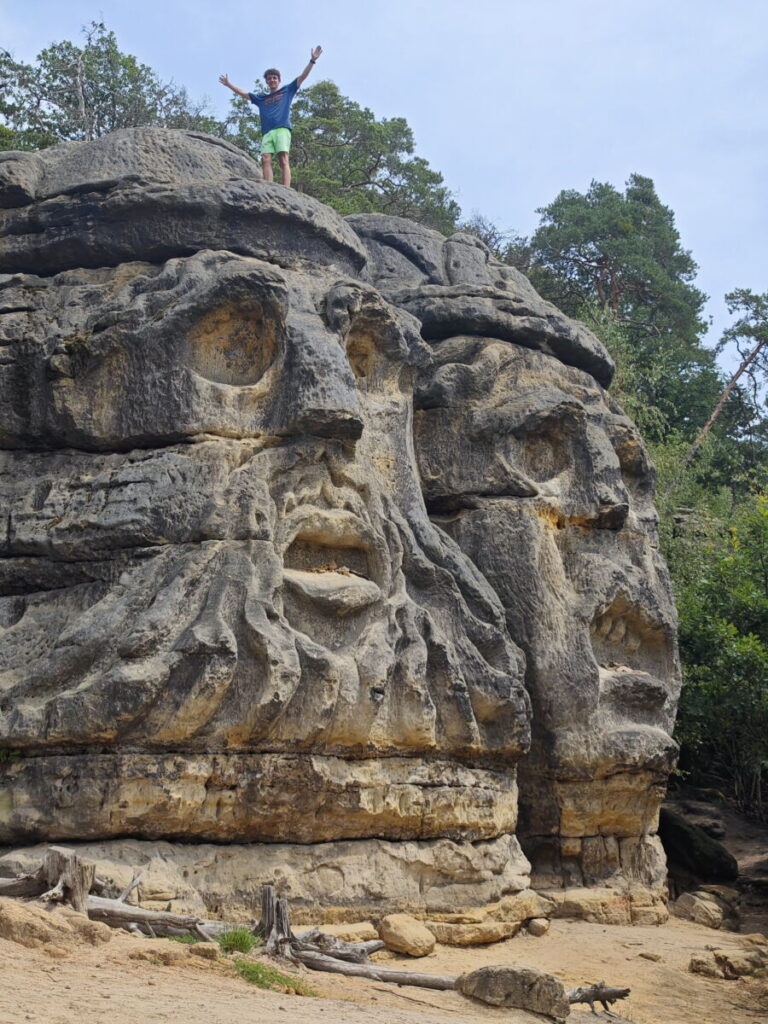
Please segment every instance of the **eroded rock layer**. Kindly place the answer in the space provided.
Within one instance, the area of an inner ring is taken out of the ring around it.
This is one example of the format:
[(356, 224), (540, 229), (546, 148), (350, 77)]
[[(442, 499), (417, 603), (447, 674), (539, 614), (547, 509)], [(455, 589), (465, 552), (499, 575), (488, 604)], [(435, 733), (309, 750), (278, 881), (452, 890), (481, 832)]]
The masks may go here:
[[(528, 863), (514, 837), (520, 803), (522, 839), (542, 882), (582, 886), (612, 877), (658, 887), (661, 875), (654, 837), (658, 802), (675, 753), (669, 736), (677, 691), (674, 609), (656, 544), (652, 470), (636, 430), (606, 392), (614, 367), (596, 337), (542, 300), (519, 273), (498, 263), (469, 235), (448, 239), (407, 221), (377, 216), (340, 217), (311, 198), (263, 181), (256, 165), (232, 146), (194, 133), (140, 128), (35, 154), (0, 153), (0, 489), (4, 527), (0, 547), (0, 744), (0, 843), (122, 838), (246, 844), (261, 882), (283, 855), (298, 899), (330, 905), (444, 910), (498, 899), (527, 885)], [(307, 879), (325, 865), (343, 880), (331, 890)], [(383, 880), (354, 881), (365, 859)]]

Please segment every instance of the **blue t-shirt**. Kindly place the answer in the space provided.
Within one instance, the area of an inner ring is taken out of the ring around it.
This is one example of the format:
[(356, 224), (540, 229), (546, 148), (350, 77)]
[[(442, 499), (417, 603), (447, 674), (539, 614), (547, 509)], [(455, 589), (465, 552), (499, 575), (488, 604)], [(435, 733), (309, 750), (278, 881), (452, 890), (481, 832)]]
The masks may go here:
[(294, 79), (291, 83), (280, 88), (273, 92), (258, 94), (249, 93), (249, 100), (258, 107), (261, 120), (262, 133), (265, 134), (277, 128), (292, 128), (290, 116), (290, 106), (298, 90), (298, 80)]

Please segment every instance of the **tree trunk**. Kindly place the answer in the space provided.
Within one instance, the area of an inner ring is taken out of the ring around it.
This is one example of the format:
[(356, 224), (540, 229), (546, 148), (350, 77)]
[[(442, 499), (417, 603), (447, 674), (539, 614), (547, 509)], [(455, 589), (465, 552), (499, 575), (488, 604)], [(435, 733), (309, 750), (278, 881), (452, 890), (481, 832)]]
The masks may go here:
[(739, 379), (754, 361), (768, 342), (761, 340), (742, 362), (737, 370), (731, 378), (722, 393), (713, 411), (697, 437), (694, 443), (684, 458), (681, 465), (681, 472), (666, 489), (662, 497), (667, 497), (675, 488), (683, 473), (694, 459), (703, 445), (704, 441), (721, 414)]

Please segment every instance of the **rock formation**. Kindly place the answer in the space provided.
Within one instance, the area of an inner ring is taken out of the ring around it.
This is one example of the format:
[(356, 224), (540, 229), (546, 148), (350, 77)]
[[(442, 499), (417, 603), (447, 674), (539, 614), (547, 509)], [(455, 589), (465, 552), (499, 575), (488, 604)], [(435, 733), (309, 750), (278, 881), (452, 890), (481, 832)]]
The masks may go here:
[(396, 218), (349, 217), (370, 251), (366, 275), (392, 303), (418, 317), (434, 358), (420, 368), (415, 397), (415, 441), (426, 504), (434, 521), (455, 538), (493, 586), (505, 606), (510, 634), (526, 653), (526, 681), (533, 703), (533, 746), (520, 765), (521, 839), (534, 867), (534, 885), (595, 885), (616, 874), (652, 886), (664, 881), (664, 859), (656, 833), (660, 802), (676, 753), (671, 731), (679, 688), (675, 613), (667, 571), (658, 550), (652, 468), (636, 428), (606, 392), (614, 366), (593, 335), (542, 300), (519, 272), (492, 259), (480, 241), (461, 234), (448, 239)]
[(0, 744), (8, 752), (0, 766), (0, 844), (47, 840), (150, 840), (246, 844), (254, 892), (281, 848), (296, 897), (341, 905), (444, 909), (492, 900), (527, 886), (527, 862), (517, 843), (517, 765), (521, 766), (522, 835), (539, 877), (548, 884), (603, 879), (613, 873), (657, 884), (655, 833), (658, 800), (675, 751), (668, 734), (676, 695), (674, 612), (655, 540), (651, 469), (636, 431), (606, 393), (612, 363), (594, 336), (541, 300), (521, 275), (490, 260), (482, 245), (462, 234), (449, 238), (385, 216), (346, 218), (294, 191), (263, 182), (257, 165), (231, 145), (192, 132), (135, 129), (34, 154), (0, 153), (0, 490), (5, 528), (0, 555)]

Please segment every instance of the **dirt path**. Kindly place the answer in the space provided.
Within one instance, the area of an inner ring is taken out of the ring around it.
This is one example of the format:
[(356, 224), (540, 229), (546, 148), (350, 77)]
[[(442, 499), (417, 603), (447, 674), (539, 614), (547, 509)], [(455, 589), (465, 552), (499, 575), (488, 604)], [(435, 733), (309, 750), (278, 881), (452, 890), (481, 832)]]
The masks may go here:
[[(164, 966), (158, 962), (130, 958), (139, 949), (159, 953), (165, 948), (180, 948), (167, 940), (145, 940), (118, 933), (104, 947), (71, 947), (65, 958), (53, 960), (43, 949), (31, 950), (0, 939), (0, 1024), (136, 1024), (137, 1020), (156, 1022), (184, 1020), (184, 1024), (237, 1024), (248, 1021), (296, 1024), (443, 1024), (499, 1020), (509, 1024), (539, 1021), (543, 1019), (520, 1011), (498, 1010), (467, 1001), (456, 993), (406, 988), (307, 972), (302, 975), (322, 998), (297, 997), (258, 990), (232, 974), (229, 967), (191, 956), (181, 966)], [(705, 1024), (727, 1020), (728, 1024), (765, 1024), (765, 1009), (760, 1013), (752, 984), (742, 981), (714, 981), (687, 971), (691, 955), (713, 947), (727, 951), (744, 948), (738, 935), (717, 932), (675, 919), (664, 927), (606, 927), (579, 922), (555, 921), (549, 934), (539, 939), (526, 935), (488, 947), (465, 949), (438, 946), (434, 954), (416, 961), (386, 953), (378, 955), (386, 962), (435, 973), (457, 974), (487, 964), (520, 962), (534, 965), (558, 975), (568, 987), (605, 978), (609, 983), (631, 987), (632, 995), (620, 1005), (621, 1012), (637, 1024)], [(585, 1006), (584, 1012), (573, 1010), (569, 1021), (596, 1021)]]

